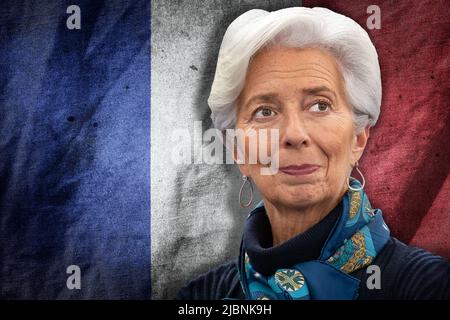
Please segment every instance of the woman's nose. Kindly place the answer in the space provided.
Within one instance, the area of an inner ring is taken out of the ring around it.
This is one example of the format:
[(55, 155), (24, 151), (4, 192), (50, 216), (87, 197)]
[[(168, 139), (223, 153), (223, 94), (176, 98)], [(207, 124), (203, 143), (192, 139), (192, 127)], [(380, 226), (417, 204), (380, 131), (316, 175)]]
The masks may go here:
[(280, 145), (286, 148), (298, 148), (304, 145), (309, 145), (309, 137), (303, 121), (299, 114), (290, 113), (292, 114), (287, 114), (280, 129)]

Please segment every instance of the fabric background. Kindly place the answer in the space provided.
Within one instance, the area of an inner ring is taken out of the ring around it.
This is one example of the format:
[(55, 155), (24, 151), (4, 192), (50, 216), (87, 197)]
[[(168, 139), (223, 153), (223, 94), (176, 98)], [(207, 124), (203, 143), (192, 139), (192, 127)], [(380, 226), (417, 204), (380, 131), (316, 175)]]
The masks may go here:
[[(234, 166), (197, 164), (175, 165), (170, 160), (171, 131), (176, 128), (192, 129), (194, 120), (203, 120), (203, 131), (211, 125), (206, 101), (222, 36), (229, 23), (240, 14), (252, 8), (271, 10), (300, 5), (300, 1), (239, 0), (235, 1), (170, 1), (160, 0), (148, 1), (76, 1), (82, 12), (82, 30), (66, 29), (66, 8), (73, 3), (68, 1), (20, 1), (1, 1), (0, 10), (0, 298), (14, 299), (91, 298), (173, 298), (180, 287), (197, 275), (237, 255), (246, 211), (238, 207), (237, 197), (241, 181), (239, 172)], [(367, 191), (374, 206), (382, 209), (394, 235), (401, 240), (450, 258), (449, 149), (449, 10), (445, 1), (397, 1), (345, 1), (304, 1), (306, 6), (325, 6), (347, 15), (365, 26), (367, 5), (377, 4), (381, 7), (382, 29), (368, 32), (379, 52), (383, 81), (383, 100), (381, 118), (373, 131), (361, 163), (367, 182)], [(68, 290), (66, 268), (73, 264), (79, 265), (82, 273), (82, 290)]]
[[(0, 8), (0, 286), (0, 299), (107, 298), (150, 298), (150, 192), (150, 139), (149, 74), (150, 6), (149, 1), (21, 1), (1, 1)], [(69, 290), (66, 286), (66, 267), (77, 264), (81, 270), (81, 290)], [(75, 3), (81, 8), (81, 30), (66, 29), (67, 7)]]

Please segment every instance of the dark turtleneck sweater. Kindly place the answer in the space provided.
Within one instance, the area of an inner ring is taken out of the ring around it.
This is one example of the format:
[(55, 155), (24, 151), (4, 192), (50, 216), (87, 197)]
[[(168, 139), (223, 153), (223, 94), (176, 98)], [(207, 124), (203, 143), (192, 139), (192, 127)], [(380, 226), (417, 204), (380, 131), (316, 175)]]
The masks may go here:
[(298, 263), (317, 259), (320, 255), (322, 249), (333, 227), (337, 221), (342, 210), (342, 204), (340, 204), (334, 209), (318, 223), (307, 230), (288, 240), (277, 246), (272, 246), (273, 240), (270, 222), (263, 207), (254, 210), (247, 220), (244, 231), (243, 242), (244, 248), (251, 261), (253, 268), (258, 272), (266, 276), (274, 274), (278, 268), (288, 268)]
[[(360, 280), (360, 285), (358, 299), (450, 299), (450, 262), (442, 257), (437, 256), (418, 248), (408, 246), (392, 237), (371, 264), (381, 267), (381, 289), (369, 289), (366, 284), (369, 275), (364, 268), (354, 272), (350, 275)], [(277, 246), (272, 246), (272, 236), (270, 223), (263, 207), (256, 209), (247, 220), (244, 231), (243, 245), (255, 270), (263, 275), (272, 275), (278, 268), (288, 268), (299, 262), (314, 260), (320, 256), (321, 250), (340, 215), (342, 210), (341, 203), (318, 223), (304, 232)], [(209, 300), (232, 299), (246, 299), (240, 284), (238, 268), (238, 259), (234, 259), (200, 276), (178, 292), (177, 299), (184, 300)]]

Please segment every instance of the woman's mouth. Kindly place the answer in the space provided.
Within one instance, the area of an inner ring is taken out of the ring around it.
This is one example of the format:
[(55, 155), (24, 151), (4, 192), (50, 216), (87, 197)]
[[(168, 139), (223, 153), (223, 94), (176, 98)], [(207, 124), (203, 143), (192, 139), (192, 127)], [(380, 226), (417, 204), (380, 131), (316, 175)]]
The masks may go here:
[(295, 165), (288, 166), (280, 168), (278, 169), (281, 171), (289, 175), (295, 175), (297, 176), (302, 175), (306, 175), (310, 174), (314, 172), (321, 167), (317, 165), (308, 164), (304, 164), (299, 166)]

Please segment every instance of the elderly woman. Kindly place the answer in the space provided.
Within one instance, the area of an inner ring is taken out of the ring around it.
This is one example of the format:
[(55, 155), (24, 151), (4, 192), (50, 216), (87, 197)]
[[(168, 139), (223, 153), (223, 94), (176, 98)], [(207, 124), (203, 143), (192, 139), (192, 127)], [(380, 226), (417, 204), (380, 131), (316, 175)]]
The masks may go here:
[[(239, 257), (195, 279), (179, 292), (178, 299), (413, 299), (450, 298), (450, 262), (420, 249), (410, 247), (391, 237), (380, 210), (372, 208), (364, 188), (364, 178), (357, 166), (365, 148), (371, 127), (376, 123), (380, 112), (381, 82), (377, 53), (366, 32), (351, 19), (323, 8), (305, 8), (295, 7), (272, 12), (252, 10), (241, 15), (227, 29), (220, 50), (209, 102), (215, 127), (223, 131), (230, 128), (241, 129), (245, 132), (275, 129), (278, 134), (277, 148), (268, 147), (272, 157), (277, 156), (279, 163), (278, 170), (268, 175), (260, 170), (270, 165), (261, 161), (250, 162), (248, 156), (252, 146), (247, 136), (241, 144), (246, 159), (238, 166), (245, 179), (238, 198), (243, 207), (251, 204), (243, 199), (243, 189), (257, 187), (263, 199), (250, 213), (246, 222)], [(258, 138), (257, 150), (269, 140)], [(353, 171), (359, 175), (358, 179), (351, 177)]]

